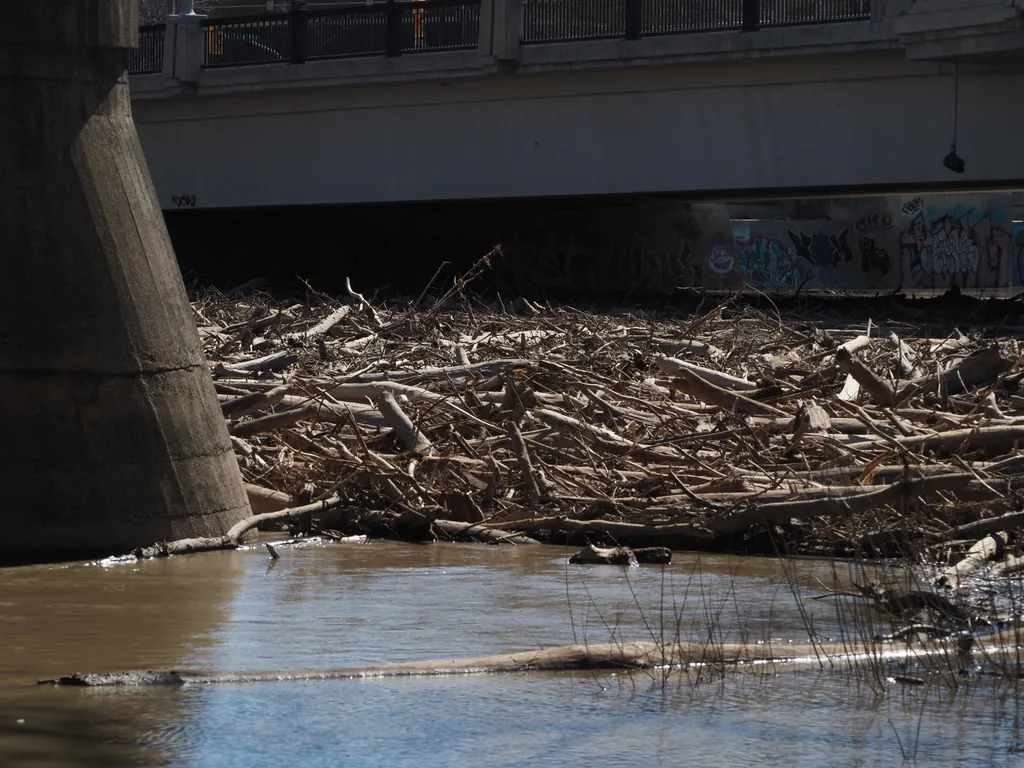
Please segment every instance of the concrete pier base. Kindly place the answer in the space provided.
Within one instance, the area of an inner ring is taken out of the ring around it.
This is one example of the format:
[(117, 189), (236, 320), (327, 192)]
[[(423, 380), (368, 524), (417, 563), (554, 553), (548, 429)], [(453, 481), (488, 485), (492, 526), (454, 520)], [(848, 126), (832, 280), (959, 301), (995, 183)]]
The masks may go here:
[(161, 540), (220, 534), (248, 513), (249, 508), (188, 303), (132, 120), (124, 60), (136, 34), (136, 3), (132, 0), (50, 0), (7, 4), (0, 30), (0, 102), (9, 106), (0, 115), (0, 410), (0, 562), (120, 552)]

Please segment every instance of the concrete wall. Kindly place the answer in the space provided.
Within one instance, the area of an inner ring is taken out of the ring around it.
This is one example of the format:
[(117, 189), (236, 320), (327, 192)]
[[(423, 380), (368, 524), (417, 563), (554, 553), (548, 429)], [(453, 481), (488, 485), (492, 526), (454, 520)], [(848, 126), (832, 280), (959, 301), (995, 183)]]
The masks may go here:
[(562, 212), (510, 234), (505, 243), (507, 258), (498, 268), (497, 285), (506, 293), (523, 294), (568, 291), (595, 294), (665, 295), (689, 286), (728, 290), (749, 286), (769, 292), (793, 292), (797, 287), (865, 291), (944, 290), (954, 285), (973, 291), (1024, 286), (1024, 207), (1014, 206), (1014, 194), (900, 196), (701, 205), (681, 203), (638, 203), (598, 212)]
[(1024, 151), (1020, 149), (1019, 128), (1024, 122), (1024, 70), (976, 66), (961, 70), (959, 152), (967, 160), (967, 174), (958, 177), (941, 166), (951, 135), (953, 84), (951, 64), (905, 61), (901, 53), (821, 56), (798, 61), (768, 60), (461, 78), (450, 82), (396, 83), (331, 88), (262, 90), (213, 96), (202, 95), (135, 101), (135, 118), (162, 206), (207, 208), (607, 194), (668, 193), (691, 196), (761, 190), (767, 197), (791, 189), (901, 185), (910, 188), (953, 182), (980, 184), (1024, 180)]
[(746, 283), (769, 289), (795, 288), (806, 280), (807, 287), (871, 290), (914, 289), (945, 289), (953, 285), (974, 290), (1022, 285), (1022, 249), (1024, 233), (1009, 194), (965, 196), (906, 196), (834, 202), (826, 220), (733, 220), (734, 259), (730, 269), (710, 269), (706, 284), (728, 287)]

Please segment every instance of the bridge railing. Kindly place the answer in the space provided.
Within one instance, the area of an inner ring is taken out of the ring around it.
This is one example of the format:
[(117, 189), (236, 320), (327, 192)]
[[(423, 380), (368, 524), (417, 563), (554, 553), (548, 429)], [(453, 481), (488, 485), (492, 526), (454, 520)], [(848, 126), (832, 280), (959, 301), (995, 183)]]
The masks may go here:
[(166, 24), (139, 26), (138, 46), (129, 52), (127, 66), (129, 73), (134, 74), (144, 74), (161, 72), (163, 67), (165, 30)]
[(353, 5), (308, 11), (299, 6), (290, 13), (203, 20), (206, 47), (203, 67), (236, 66), (321, 59), (376, 56), (394, 56), (420, 51), (471, 49), (478, 47), (481, 0), (390, 0), (366, 5)]
[(291, 41), (290, 18), (286, 15), (262, 15), (247, 17), (238, 17), (203, 21), (203, 34), (205, 45), (203, 67), (235, 66), (291, 61)]
[[(602, 39), (631, 39), (678, 34), (737, 31), (753, 32), (762, 28), (868, 20), (872, 18), (872, 0), (383, 0), (307, 10), (302, 0), (292, 0), (290, 12), (212, 19), (179, 17), (163, 24), (140, 27), (138, 47), (127, 57), (130, 74), (157, 73), (168, 67), (168, 76), (182, 82), (198, 82), (200, 69), (361, 57), (396, 56), (423, 51), (480, 50), (482, 55), (510, 61), (518, 57), (519, 44), (558, 43)], [(481, 34), (483, 16), (491, 26)], [(164, 57), (165, 47), (176, 55)]]
[(633, 39), (652, 36), (718, 31), (754, 31), (766, 27), (866, 20), (871, 18), (871, 0), (523, 0), (522, 43), (532, 44), (600, 39)]

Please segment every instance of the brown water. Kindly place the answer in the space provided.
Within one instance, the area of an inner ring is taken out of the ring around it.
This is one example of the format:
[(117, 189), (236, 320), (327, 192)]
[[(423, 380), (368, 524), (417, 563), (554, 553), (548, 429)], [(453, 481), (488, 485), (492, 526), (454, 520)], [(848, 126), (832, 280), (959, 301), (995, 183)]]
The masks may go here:
[[(489, 676), (427, 679), (263, 683), (175, 689), (63, 689), (34, 686), (37, 678), (72, 672), (154, 668), (199, 668), (221, 671), (328, 668), (417, 659), (469, 656), (569, 643), (680, 636), (690, 640), (713, 631), (720, 640), (807, 637), (797, 598), (817, 593), (816, 579), (832, 583), (832, 567), (818, 562), (791, 562), (798, 584), (795, 594), (776, 560), (681, 556), (667, 569), (576, 568), (561, 549), (439, 545), (421, 546), (377, 542), (289, 547), (271, 567), (265, 550), (209, 554), (109, 567), (90, 565), (32, 567), (0, 570), (0, 766), (240, 766), (656, 765), (899, 765), (906, 753), (929, 765), (1016, 765), (1020, 716), (1015, 688), (982, 684), (957, 692), (934, 686), (908, 688), (810, 669), (773, 676), (746, 674), (698, 684), (653, 673), (622, 676), (602, 674)], [(822, 636), (836, 633), (833, 608), (824, 602), (802, 603)]]

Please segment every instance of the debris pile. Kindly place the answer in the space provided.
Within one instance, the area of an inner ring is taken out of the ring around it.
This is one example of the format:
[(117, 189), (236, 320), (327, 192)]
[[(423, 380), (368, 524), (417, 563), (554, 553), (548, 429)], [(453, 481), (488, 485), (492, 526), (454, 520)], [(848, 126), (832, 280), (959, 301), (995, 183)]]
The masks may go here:
[(580, 545), (691, 548), (720, 551), (924, 557), (951, 565), (941, 576), (952, 585), (979, 564), (998, 558), (1004, 569), (1022, 568), (1014, 532), (1024, 519), (1018, 500), (1024, 479), (1024, 397), (1018, 340), (900, 322), (852, 321), (822, 313), (787, 317), (731, 299), (687, 317), (627, 310), (599, 313), (520, 300), (513, 305), (487, 305), (466, 295), (461, 281), (438, 300), (375, 305), (350, 288), (341, 301), (312, 293), (307, 301), (283, 307), (262, 293), (234, 300), (205, 293), (192, 303), (231, 437), (256, 512), (293, 507), (320, 510), (287, 521), (294, 528), (410, 539), (474, 539), (493, 543), (570, 542)]

